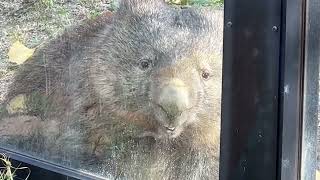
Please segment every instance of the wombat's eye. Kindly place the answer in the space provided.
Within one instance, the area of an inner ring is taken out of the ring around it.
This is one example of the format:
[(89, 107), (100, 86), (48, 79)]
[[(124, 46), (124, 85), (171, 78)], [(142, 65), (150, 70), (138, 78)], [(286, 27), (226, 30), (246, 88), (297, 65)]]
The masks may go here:
[(151, 62), (148, 60), (141, 60), (139, 65), (140, 67), (140, 69), (145, 70), (149, 69), (151, 65)]
[(210, 73), (205, 70), (203, 70), (201, 75), (204, 80), (208, 80), (210, 77)]

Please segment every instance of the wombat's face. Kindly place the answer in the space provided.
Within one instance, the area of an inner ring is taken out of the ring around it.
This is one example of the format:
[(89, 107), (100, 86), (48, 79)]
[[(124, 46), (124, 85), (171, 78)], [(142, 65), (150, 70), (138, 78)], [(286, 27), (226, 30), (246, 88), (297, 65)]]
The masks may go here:
[(128, 122), (136, 123), (144, 129), (144, 135), (150, 135), (159, 138), (175, 138), (188, 129), (200, 123), (208, 123), (208, 119), (215, 122), (214, 115), (219, 109), (221, 78), (221, 62), (220, 51), (222, 40), (222, 30), (216, 28), (221, 27), (221, 22), (216, 22), (213, 14), (206, 14), (207, 12), (190, 9), (182, 10), (174, 9), (155, 1), (142, 2), (137, 0), (130, 2), (134, 4), (123, 4), (115, 18), (113, 26), (99, 45), (98, 57), (93, 60), (91, 71), (95, 90), (104, 103), (108, 105), (115, 113), (122, 117)]

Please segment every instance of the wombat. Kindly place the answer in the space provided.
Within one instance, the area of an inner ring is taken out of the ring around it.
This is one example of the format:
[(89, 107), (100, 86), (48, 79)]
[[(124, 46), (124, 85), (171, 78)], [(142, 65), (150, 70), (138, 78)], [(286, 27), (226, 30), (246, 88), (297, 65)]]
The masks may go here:
[[(33, 57), (26, 61), (18, 71), (8, 93), (6, 103), (18, 95), (26, 96), (26, 105), (25, 110), (9, 117), (12, 121), (25, 117), (37, 117), (31, 120), (39, 122), (19, 144), (19, 149), (65, 165), (86, 170), (116, 179), (181, 179), (185, 180), (202, 179), (218, 179), (219, 159), (221, 76), (222, 53), (223, 11), (206, 8), (184, 8), (172, 7), (159, 0), (122, 0), (115, 14), (107, 13), (94, 20), (90, 20), (66, 32), (36, 51)], [(33, 148), (26, 145), (31, 142)]]

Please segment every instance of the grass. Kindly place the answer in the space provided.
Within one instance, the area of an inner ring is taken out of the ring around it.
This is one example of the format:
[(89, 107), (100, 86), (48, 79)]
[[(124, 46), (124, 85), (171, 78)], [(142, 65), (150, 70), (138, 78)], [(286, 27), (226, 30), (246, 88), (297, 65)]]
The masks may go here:
[(190, 5), (207, 6), (216, 6), (223, 5), (224, 1), (225, 0), (165, 0), (170, 4), (181, 5), (185, 6), (186, 5)]
[[(65, 28), (78, 23), (84, 19), (97, 17), (106, 10), (115, 11), (119, 5), (119, 0), (109, 0), (105, 1), (97, 0), (74, 0), (70, 1), (52, 0), (37, 0), (33, 1), (27, 1), (21, 4), (17, 3), (13, 3), (16, 10), (12, 11), (9, 7), (5, 7), (5, 11), (8, 11), (8, 15), (4, 15), (4, 19), (2, 33), (0, 33), (0, 63), (6, 62), (8, 58), (6, 54), (11, 44), (16, 41), (20, 41), (28, 47), (31, 48), (35, 48), (40, 44), (47, 41), (61, 33), (62, 33)], [(166, 0), (169, 4), (182, 5), (214, 6), (223, 4), (223, 0)]]
[(14, 43), (12, 42), (18, 41), (23, 42), (25, 41), (25, 37), (24, 36), (22, 32), (21, 34), (21, 30), (19, 25), (17, 25), (13, 31), (8, 34), (9, 37), (11, 42)]
[(27, 107), (28, 113), (33, 114), (31, 115), (39, 116), (43, 121), (48, 112), (53, 112), (54, 110), (52, 106), (49, 102), (47, 98), (39, 93), (35, 92), (34, 91), (27, 99), (26, 105)]
[(13, 167), (10, 161), (9, 157), (4, 154), (0, 154), (0, 161), (2, 164), (2, 166), (0, 166), (0, 180), (13, 180), (15, 176), (16, 171), (19, 170), (28, 170), (28, 174), (26, 178), (23, 179), (27, 180), (29, 177), (31, 172), (29, 168), (27, 167), (19, 167), (20, 165), (17, 167)]
[(47, 8), (50, 8), (54, 6), (55, 2), (55, 0), (40, 0), (41, 5), (42, 5)]

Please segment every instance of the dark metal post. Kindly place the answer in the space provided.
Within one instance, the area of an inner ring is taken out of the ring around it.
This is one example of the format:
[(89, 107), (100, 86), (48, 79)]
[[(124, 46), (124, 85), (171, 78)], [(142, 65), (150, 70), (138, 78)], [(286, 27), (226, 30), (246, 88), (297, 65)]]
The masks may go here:
[(231, 0), (225, 2), (224, 56), (223, 76), (222, 118), (221, 147), (220, 174), (220, 180), (272, 180), (276, 179), (277, 159), (278, 105), (279, 73), (281, 22), (281, 1), (277, 0)]
[(301, 155), (301, 139), (302, 107), (303, 100), (302, 97), (303, 78), (304, 34), (304, 0), (282, 0), (282, 15), (281, 48), (280, 84), (279, 93), (280, 98), (279, 115), (279, 142), (278, 179), (289, 180), (297, 180), (299, 176)]
[(305, 180), (314, 179), (316, 167), (316, 137), (319, 88), (320, 32), (319, 18), (320, 2), (316, 0), (292, 0), (272, 1), (229, 0), (225, 4), (224, 56), (222, 118), (220, 180), (246, 180), (250, 179), (263, 180), (296, 180), (300, 179)]

